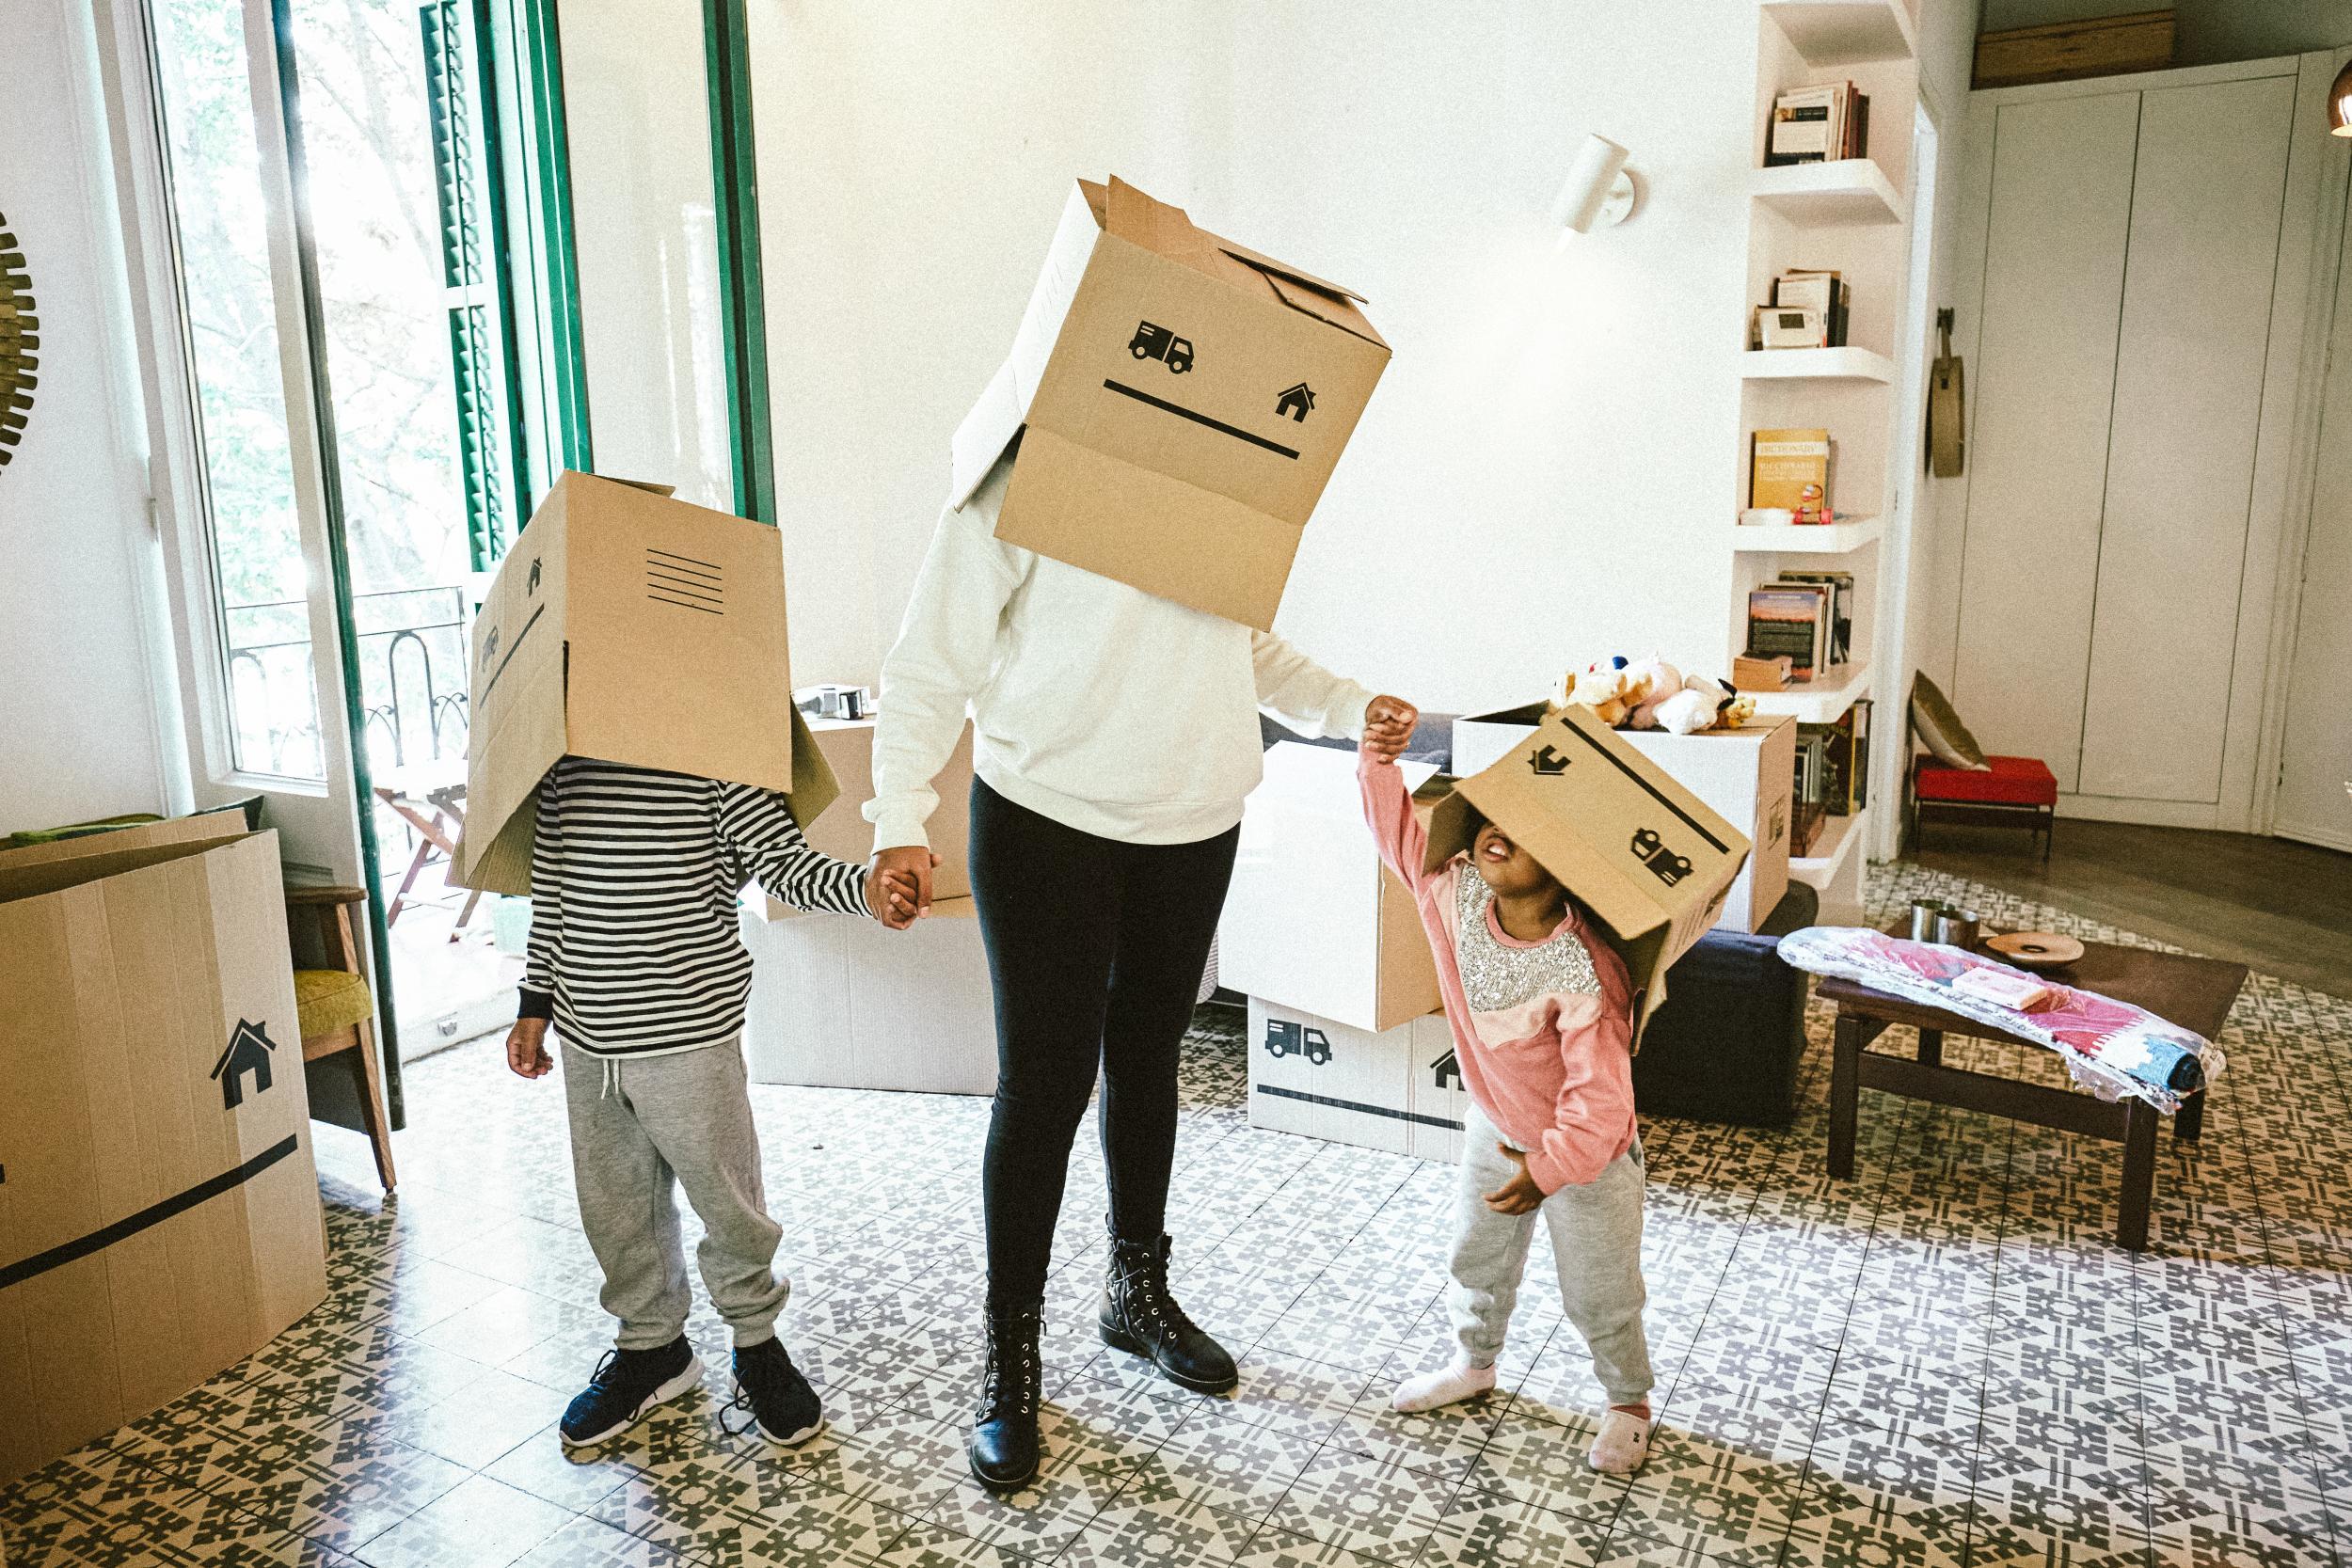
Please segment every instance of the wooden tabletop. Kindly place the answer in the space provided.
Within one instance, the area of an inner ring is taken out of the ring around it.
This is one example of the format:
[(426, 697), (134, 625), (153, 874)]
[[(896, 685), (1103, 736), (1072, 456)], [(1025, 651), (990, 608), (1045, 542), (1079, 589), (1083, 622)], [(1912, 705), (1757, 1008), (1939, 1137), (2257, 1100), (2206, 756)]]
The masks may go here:
[[(2151, 949), (2086, 942), (2083, 958), (2047, 975), (2051, 980), (2123, 1001), (2211, 1040), (2217, 1038), (2249, 970), (2242, 964)], [(1818, 992), (1845, 1010), (1963, 1036), (2035, 1044), (1962, 1015), (1881, 992), (1846, 979), (1820, 977)]]

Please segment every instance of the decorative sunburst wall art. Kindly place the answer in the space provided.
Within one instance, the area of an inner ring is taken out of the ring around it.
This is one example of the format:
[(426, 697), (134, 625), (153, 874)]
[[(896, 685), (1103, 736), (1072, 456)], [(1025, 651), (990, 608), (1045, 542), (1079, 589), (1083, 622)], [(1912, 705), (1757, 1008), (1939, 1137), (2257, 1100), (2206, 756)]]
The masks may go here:
[(0, 214), (0, 468), (10, 461), (26, 427), (36, 382), (39, 324), (26, 260), (3, 214)]

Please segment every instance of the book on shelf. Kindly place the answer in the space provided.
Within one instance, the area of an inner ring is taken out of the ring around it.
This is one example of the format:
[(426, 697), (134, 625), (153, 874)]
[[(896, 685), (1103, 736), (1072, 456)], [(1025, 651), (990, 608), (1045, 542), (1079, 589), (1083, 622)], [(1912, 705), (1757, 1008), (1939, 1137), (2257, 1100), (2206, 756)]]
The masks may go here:
[(1868, 99), (1850, 81), (1791, 89), (1775, 97), (1768, 125), (1765, 159), (1766, 167), (1867, 156)]
[[(1763, 429), (1752, 434), (1751, 509), (1780, 508), (1795, 512), (1804, 508), (1824, 508), (1829, 505), (1833, 447), (1826, 429)], [(1806, 497), (1806, 486), (1818, 487), (1815, 496)]]
[(1820, 803), (1828, 816), (1853, 816), (1867, 807), (1870, 701), (1859, 699), (1832, 723), (1799, 723), (1800, 747), (1816, 738), (1821, 743)]
[(1789, 268), (1772, 281), (1771, 302), (1773, 306), (1820, 312), (1823, 338), (1817, 347), (1847, 347), (1851, 288), (1837, 272)]
[(1757, 659), (1788, 658), (1792, 682), (1807, 682), (1828, 664), (1831, 590), (1815, 583), (1763, 586), (1749, 592), (1746, 657)]
[(1831, 632), (1828, 663), (1834, 667), (1850, 663), (1851, 656), (1851, 633), (1854, 578), (1850, 571), (1782, 570), (1778, 581), (1783, 584), (1820, 585), (1831, 589)]
[[(1794, 801), (1801, 807), (1816, 808), (1825, 814), (1831, 809), (1828, 800), (1830, 768), (1827, 738), (1818, 732), (1819, 726), (1801, 726), (1796, 741), (1794, 767)], [(1809, 727), (1816, 733), (1806, 733)]]

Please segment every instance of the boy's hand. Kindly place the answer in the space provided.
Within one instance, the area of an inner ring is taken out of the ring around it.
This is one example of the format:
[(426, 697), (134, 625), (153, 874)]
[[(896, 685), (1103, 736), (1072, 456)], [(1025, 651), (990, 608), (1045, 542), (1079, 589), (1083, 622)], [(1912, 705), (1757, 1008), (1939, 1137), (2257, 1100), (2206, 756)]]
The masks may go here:
[(894, 877), (903, 885), (912, 887), (914, 917), (930, 913), (932, 871), (941, 859), (923, 846), (905, 846), (877, 851), (869, 863), (868, 903), (882, 920), (895, 929), (904, 928), (905, 922), (892, 923), (872, 899), (875, 877)]
[(1391, 695), (1382, 695), (1375, 698), (1367, 708), (1361, 745), (1362, 752), (1377, 762), (1392, 763), (1408, 744), (1419, 716), (1417, 709), (1404, 699)]
[(544, 1076), (552, 1069), (553, 1063), (544, 1045), (548, 1026), (547, 1019), (522, 1018), (516, 1021), (506, 1040), (507, 1060), (511, 1070), (524, 1079), (534, 1079)]
[(941, 863), (941, 856), (918, 849), (930, 863), (920, 882), (912, 869), (891, 863), (879, 855), (868, 867), (864, 896), (870, 913), (888, 929), (902, 930), (928, 911), (924, 884), (928, 882), (928, 871)]
[(1526, 1154), (1499, 1142), (1496, 1148), (1516, 1165), (1515, 1174), (1502, 1187), (1481, 1196), (1489, 1209), (1505, 1215), (1518, 1215), (1530, 1212), (1539, 1207), (1546, 1196), (1528, 1172)]

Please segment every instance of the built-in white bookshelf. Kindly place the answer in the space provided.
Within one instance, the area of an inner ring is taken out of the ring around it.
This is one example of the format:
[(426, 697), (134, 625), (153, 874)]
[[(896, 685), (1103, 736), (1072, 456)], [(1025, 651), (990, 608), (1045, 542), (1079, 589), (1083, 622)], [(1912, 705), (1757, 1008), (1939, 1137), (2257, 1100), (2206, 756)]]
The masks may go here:
[(1915, 53), (1915, 23), (1902, 0), (1765, 0), (1760, 9), (1807, 64), (1818, 68), (1912, 59)]
[(1808, 723), (1834, 723), (1854, 702), (1870, 694), (1869, 668), (1864, 663), (1851, 663), (1822, 671), (1812, 680), (1772, 692), (1752, 692), (1758, 713), (1788, 716)]
[(1749, 380), (1815, 379), (1889, 383), (1894, 378), (1895, 365), (1884, 356), (1862, 347), (1843, 346), (1828, 348), (1752, 349), (1742, 355), (1741, 376)]
[(1833, 556), (1851, 553), (1878, 541), (1883, 534), (1883, 520), (1878, 517), (1851, 517), (1828, 524), (1741, 524), (1735, 527), (1733, 549), (1744, 553), (1794, 554)]
[(1756, 168), (1752, 174), (1751, 198), (1755, 202), (1795, 223), (1830, 227), (1899, 224), (1908, 218), (1908, 202), (1873, 160), (1864, 158)]

